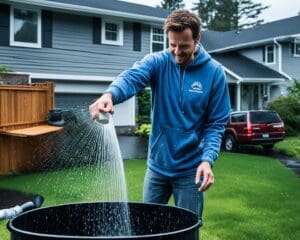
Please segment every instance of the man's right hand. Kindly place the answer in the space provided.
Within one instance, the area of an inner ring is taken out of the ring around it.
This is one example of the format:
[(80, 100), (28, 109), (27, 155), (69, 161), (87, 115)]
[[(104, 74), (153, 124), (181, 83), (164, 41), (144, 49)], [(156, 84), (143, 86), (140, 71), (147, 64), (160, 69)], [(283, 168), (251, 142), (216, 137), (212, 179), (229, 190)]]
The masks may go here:
[(114, 110), (113, 107), (112, 94), (110, 93), (104, 93), (101, 97), (92, 104), (89, 107), (89, 111), (92, 118), (93, 119), (97, 119), (99, 116), (99, 112), (107, 112), (113, 114)]

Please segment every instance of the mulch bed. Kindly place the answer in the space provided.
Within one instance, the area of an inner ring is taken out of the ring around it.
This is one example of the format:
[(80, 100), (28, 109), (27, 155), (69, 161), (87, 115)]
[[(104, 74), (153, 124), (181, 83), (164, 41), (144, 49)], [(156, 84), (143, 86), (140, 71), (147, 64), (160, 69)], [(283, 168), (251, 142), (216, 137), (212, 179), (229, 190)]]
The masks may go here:
[(4, 209), (13, 207), (17, 205), (19, 205), (28, 201), (31, 201), (33, 195), (27, 194), (22, 193), (17, 191), (4, 189), (0, 189), (0, 209)]

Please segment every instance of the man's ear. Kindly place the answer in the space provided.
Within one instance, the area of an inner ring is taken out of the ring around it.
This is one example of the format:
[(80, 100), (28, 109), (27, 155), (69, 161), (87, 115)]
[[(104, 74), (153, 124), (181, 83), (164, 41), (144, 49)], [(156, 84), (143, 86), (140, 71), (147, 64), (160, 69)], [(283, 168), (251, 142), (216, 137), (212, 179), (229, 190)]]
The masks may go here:
[(196, 44), (200, 43), (201, 39), (201, 35), (200, 32), (196, 39)]

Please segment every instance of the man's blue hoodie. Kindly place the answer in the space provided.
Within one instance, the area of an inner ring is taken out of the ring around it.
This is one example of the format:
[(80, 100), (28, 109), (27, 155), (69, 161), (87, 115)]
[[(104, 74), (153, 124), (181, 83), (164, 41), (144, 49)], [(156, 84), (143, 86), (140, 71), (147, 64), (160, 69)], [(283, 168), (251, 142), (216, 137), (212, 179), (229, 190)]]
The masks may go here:
[(152, 90), (151, 109), (152, 129), (149, 142), (148, 157), (148, 167), (155, 172), (171, 177), (183, 176), (195, 173), (197, 168), (202, 161), (208, 161), (212, 166), (218, 155), (221, 143), (221, 138), (225, 128), (230, 111), (229, 96), (228, 90), (223, 70), (220, 64), (215, 62), (200, 44), (198, 52), (193, 61), (184, 67), (177, 65), (171, 53), (168, 49), (162, 52), (147, 55), (140, 61), (135, 63), (132, 68), (121, 73), (117, 78), (109, 87), (106, 92), (112, 93), (114, 105), (126, 100), (134, 95), (149, 84)]

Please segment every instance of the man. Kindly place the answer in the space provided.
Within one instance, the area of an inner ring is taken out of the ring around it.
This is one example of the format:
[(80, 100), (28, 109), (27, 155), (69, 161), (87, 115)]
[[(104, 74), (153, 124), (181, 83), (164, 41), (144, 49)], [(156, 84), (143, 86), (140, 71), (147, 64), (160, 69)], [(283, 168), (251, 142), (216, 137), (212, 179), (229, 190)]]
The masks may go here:
[(169, 38), (169, 49), (161, 52), (147, 55), (140, 61), (135, 63), (133, 67), (121, 73), (102, 96), (94, 103), (89, 108), (92, 118), (98, 118), (99, 111), (113, 113), (113, 105), (124, 101), (137, 93), (149, 84), (152, 90), (151, 109), (152, 128), (150, 137), (148, 153), (147, 170), (145, 178), (143, 198), (145, 202), (166, 204), (173, 193), (176, 206), (193, 210), (201, 220), (203, 205), (203, 192), (209, 188), (214, 182), (212, 166), (218, 155), (222, 136), (230, 111), (228, 91), (222, 67), (209, 56), (200, 43), (200, 19), (194, 14), (186, 10), (176, 10), (170, 14), (163, 27)]

